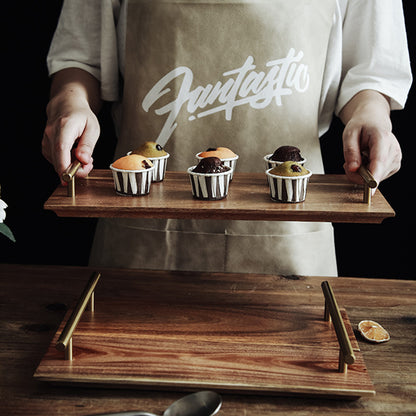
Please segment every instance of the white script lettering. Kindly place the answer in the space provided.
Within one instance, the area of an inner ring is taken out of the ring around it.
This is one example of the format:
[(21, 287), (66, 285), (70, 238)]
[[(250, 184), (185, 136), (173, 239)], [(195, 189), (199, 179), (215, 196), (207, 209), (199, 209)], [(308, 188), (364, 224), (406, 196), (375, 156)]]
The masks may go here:
[(226, 120), (231, 120), (234, 108), (246, 104), (255, 109), (264, 109), (274, 100), (277, 106), (282, 106), (282, 96), (292, 95), (293, 90), (302, 93), (309, 88), (309, 74), (307, 65), (300, 63), (304, 55), (301, 50), (296, 54), (292, 47), (286, 57), (267, 62), (266, 67), (271, 69), (266, 73), (262, 71), (256, 72), (253, 57), (249, 55), (242, 67), (223, 73), (223, 77), (229, 77), (224, 82), (218, 81), (215, 85), (197, 86), (192, 90), (193, 74), (191, 69), (185, 66), (175, 68), (158, 81), (145, 97), (142, 103), (143, 108), (147, 113), (153, 105), (157, 106), (157, 101), (170, 92), (169, 84), (183, 76), (176, 98), (161, 107), (154, 109), (154, 113), (159, 116), (168, 115), (157, 140), (162, 146), (166, 143), (177, 126), (177, 118), (181, 110), (186, 107), (190, 121), (224, 111)]

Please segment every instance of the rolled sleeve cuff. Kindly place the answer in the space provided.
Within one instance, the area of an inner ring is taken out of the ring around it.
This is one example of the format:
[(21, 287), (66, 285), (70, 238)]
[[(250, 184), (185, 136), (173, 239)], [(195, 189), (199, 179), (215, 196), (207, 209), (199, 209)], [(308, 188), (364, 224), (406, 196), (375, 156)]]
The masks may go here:
[[(390, 106), (391, 110), (399, 110), (403, 109), (407, 100), (408, 92), (408, 88), (403, 88), (403, 82), (399, 85), (395, 85), (391, 83), (387, 84), (384, 80), (371, 79), (365, 80), (359, 80), (361, 81), (350, 79), (352, 80), (345, 80), (340, 90), (335, 111), (337, 117), (345, 105), (359, 92), (365, 90), (375, 90), (389, 98)], [(411, 85), (411, 79), (407, 82)]]

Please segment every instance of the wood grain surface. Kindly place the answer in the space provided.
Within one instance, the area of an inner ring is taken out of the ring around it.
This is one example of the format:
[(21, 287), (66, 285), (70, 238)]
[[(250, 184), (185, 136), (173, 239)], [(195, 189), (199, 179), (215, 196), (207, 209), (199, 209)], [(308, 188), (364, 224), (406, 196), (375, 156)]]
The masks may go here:
[[(267, 297), (259, 290), (251, 290), (249, 303), (243, 290), (225, 291), (208, 274), (203, 284), (195, 285), (191, 276), (187, 279), (177, 275), (166, 276), (150, 274), (139, 280), (124, 279), (121, 275), (116, 282), (106, 281), (105, 271), (96, 292), (96, 307), (94, 312), (85, 312), (74, 334), (74, 360), (70, 362), (63, 359), (63, 353), (56, 350), (55, 345), (67, 319), (63, 321), (34, 377), (49, 381), (92, 384), (103, 383), (113, 387), (121, 385), (160, 388), (214, 389), (224, 391), (297, 394), (358, 397), (373, 395), (374, 391), (345, 310), (342, 315), (358, 361), (349, 367), (347, 374), (337, 372), (339, 348), (333, 326), (323, 320), (324, 304), (323, 294), (318, 305), (305, 304), (303, 292), (291, 292), (283, 302), (280, 292), (268, 290)], [(113, 294), (121, 284), (126, 295), (100, 296), (101, 292)]]
[[(86, 416), (100, 413), (133, 410), (145, 410), (160, 415), (171, 402), (183, 396), (184, 391), (139, 390), (127, 388), (114, 389), (77, 386), (58, 386), (36, 380), (33, 375), (70, 306), (74, 304), (92, 272), (89, 268), (48, 266), (0, 265), (0, 407), (2, 414), (27, 416), (51, 414)], [(349, 415), (414, 415), (416, 411), (414, 396), (416, 389), (416, 357), (414, 348), (416, 313), (416, 282), (397, 279), (397, 275), (395, 279), (325, 278), (331, 283), (339, 303), (346, 309), (362, 355), (377, 394), (354, 401), (314, 398), (286, 397), (267, 395), (223, 393), (223, 405), (218, 416), (265, 415), (320, 415), (324, 414)], [(230, 298), (230, 294), (238, 293), (241, 301), (250, 310), (256, 310), (260, 303), (266, 305), (278, 295), (281, 305), (287, 304), (289, 295), (303, 292), (303, 305), (319, 305), (322, 297), (320, 283), (324, 278), (293, 276), (183, 273), (123, 270), (105, 270), (105, 282), (112, 281), (113, 293), (97, 292), (97, 307), (107, 296), (128, 297), (123, 280), (138, 282), (144, 299), (153, 286), (148, 283), (155, 277), (173, 278), (186, 281), (188, 285), (206, 287), (206, 297), (213, 301), (212, 293), (220, 293), (222, 298)], [(374, 319), (389, 330), (391, 341), (378, 345), (366, 342), (356, 332), (356, 325), (363, 319)], [(161, 304), (169, 304), (174, 298), (174, 294), (165, 292), (163, 285), (159, 291)], [(186, 292), (179, 294), (179, 301), (185, 303), (189, 296)], [(248, 327), (253, 327), (254, 312), (249, 312)], [(200, 317), (198, 322), (206, 322), (209, 317)], [(145, 321), (150, 322), (151, 316), (144, 314)], [(266, 319), (261, 324), (266, 326), (270, 320)], [(75, 341), (75, 358), (78, 353)]]
[(137, 197), (118, 196), (115, 192), (112, 176), (110, 170), (95, 170), (85, 179), (77, 180), (75, 198), (68, 197), (66, 187), (59, 186), (45, 203), (45, 209), (52, 210), (59, 216), (72, 217), (119, 217), (172, 218), (227, 219), (256, 220), (280, 220), (379, 223), (384, 219), (395, 215), (394, 211), (380, 192), (377, 190), (370, 205), (363, 203), (363, 186), (351, 184), (344, 175), (312, 175), (308, 188), (306, 200), (301, 203), (279, 203), (271, 200), (266, 175), (261, 173), (253, 174), (236, 172), (230, 186), (228, 196), (224, 199), (216, 201), (205, 201), (197, 200), (192, 197), (190, 181), (187, 174), (183, 172), (168, 172), (163, 182), (152, 184), (150, 194), (145, 196)]

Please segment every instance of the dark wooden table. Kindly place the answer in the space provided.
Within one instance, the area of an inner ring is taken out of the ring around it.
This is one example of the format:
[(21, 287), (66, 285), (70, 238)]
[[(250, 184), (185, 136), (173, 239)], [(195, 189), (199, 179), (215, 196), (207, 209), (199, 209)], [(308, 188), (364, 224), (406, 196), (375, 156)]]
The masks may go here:
[[(144, 410), (161, 415), (171, 402), (183, 396), (183, 392), (167, 392), (125, 389), (87, 388), (79, 386), (56, 386), (33, 379), (33, 374), (46, 351), (68, 307), (76, 301), (91, 273), (88, 268), (46, 266), (0, 265), (0, 412), (5, 415), (91, 415), (99, 413), (134, 410)], [(361, 319), (373, 319), (385, 326), (390, 332), (391, 340), (384, 344), (375, 345), (366, 342), (356, 333), (357, 339), (376, 391), (376, 396), (353, 401), (316, 398), (223, 394), (223, 403), (219, 415), (239, 416), (244, 415), (320, 415), (324, 414), (385, 415), (416, 415), (416, 347), (416, 281), (351, 278), (292, 277), (269, 276), (264, 278), (275, 290), (291, 288), (295, 291), (305, 291), (305, 300), (312, 303), (322, 296), (319, 287), (321, 280), (327, 280), (331, 283), (340, 306), (345, 307), (354, 328)], [(216, 276), (223, 279), (225, 288), (236, 290), (234, 285), (237, 275), (225, 274)], [(116, 279), (121, 270), (105, 270), (106, 279)], [(122, 275), (136, 278), (140, 272), (125, 270)]]

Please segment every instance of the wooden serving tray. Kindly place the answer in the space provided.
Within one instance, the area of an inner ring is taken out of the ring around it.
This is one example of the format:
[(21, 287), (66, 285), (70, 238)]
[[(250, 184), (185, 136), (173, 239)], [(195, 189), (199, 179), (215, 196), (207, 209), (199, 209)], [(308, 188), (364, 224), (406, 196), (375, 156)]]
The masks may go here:
[(64, 186), (58, 187), (45, 204), (45, 209), (54, 211), (57, 215), (67, 217), (115, 217), (219, 219), (317, 221), (335, 222), (380, 223), (383, 219), (396, 215), (379, 190), (373, 197), (370, 205), (363, 203), (363, 187), (349, 183), (344, 175), (312, 175), (309, 185), (305, 202), (299, 203), (279, 203), (271, 200), (265, 173), (252, 174), (236, 172), (230, 186), (228, 195), (225, 199), (216, 201), (205, 201), (197, 200), (192, 197), (190, 181), (186, 172), (168, 172), (163, 182), (151, 184), (150, 195), (135, 197), (120, 196), (115, 193), (112, 176), (110, 170), (94, 170), (87, 179), (77, 180), (75, 197), (68, 197)]
[(370, 379), (346, 312), (342, 309), (342, 317), (357, 360), (343, 373), (337, 372), (339, 347), (332, 324), (323, 320), (324, 304), (313, 304), (320, 286), (293, 285), (291, 280), (268, 275), (223, 274), (145, 271), (140, 271), (107, 279), (104, 271), (96, 289), (95, 312), (85, 311), (73, 336), (73, 361), (64, 360), (64, 353), (54, 348), (68, 315), (62, 323), (34, 375), (41, 380), (62, 383), (103, 384), (109, 387), (135, 387), (149, 389), (179, 389), (183, 390), (208, 389), (229, 392), (264, 394), (292, 394), (306, 396), (331, 396), (351, 399), (376, 394)]

